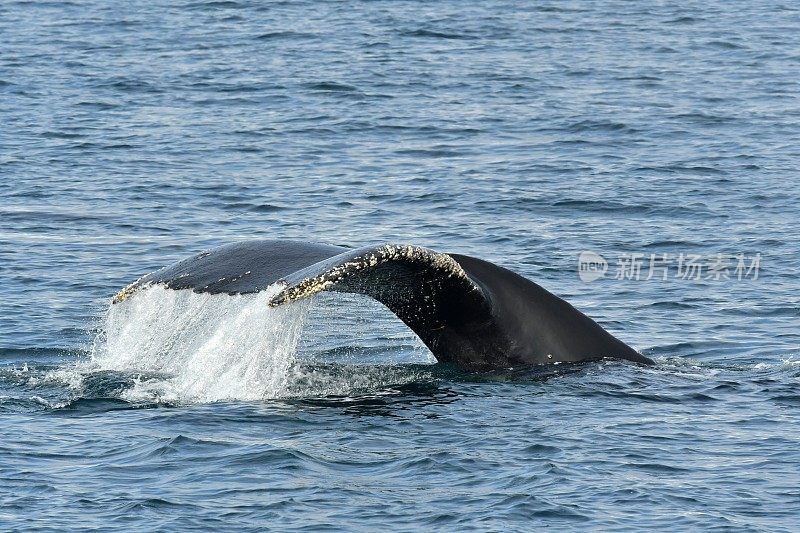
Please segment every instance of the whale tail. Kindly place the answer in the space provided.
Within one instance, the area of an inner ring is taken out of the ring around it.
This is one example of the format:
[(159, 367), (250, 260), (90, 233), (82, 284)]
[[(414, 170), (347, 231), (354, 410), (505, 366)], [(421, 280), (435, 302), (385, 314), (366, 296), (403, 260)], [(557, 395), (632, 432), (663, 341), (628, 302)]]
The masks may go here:
[(349, 250), (339, 247), (288, 241), (245, 241), (205, 252), (143, 277), (119, 292), (114, 301), (122, 301), (141, 288), (158, 283), (173, 289), (190, 289), (197, 292), (239, 294), (258, 292), (275, 283), (284, 285), (270, 301), (270, 306), (278, 306), (326, 291), (359, 293), (372, 297), (386, 306), (418, 335), (439, 361), (470, 369), (488, 369), (613, 357), (644, 363), (653, 363), (611, 335), (595, 322), (566, 302), (534, 283), (502, 267), (468, 256), (440, 253), (417, 246), (388, 244)]

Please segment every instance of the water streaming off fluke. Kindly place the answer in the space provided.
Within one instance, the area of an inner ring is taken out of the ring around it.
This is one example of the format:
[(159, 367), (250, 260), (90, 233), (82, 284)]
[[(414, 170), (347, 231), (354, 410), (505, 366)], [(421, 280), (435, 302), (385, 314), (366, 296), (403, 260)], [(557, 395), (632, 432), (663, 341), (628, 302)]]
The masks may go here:
[[(309, 300), (275, 308), (268, 307), (268, 300), (281, 289), (276, 285), (261, 293), (235, 296), (200, 294), (185, 290), (176, 291), (154, 286), (140, 292), (125, 302), (109, 306), (102, 334), (97, 337), (91, 358), (98, 370), (131, 371), (163, 374), (165, 379), (140, 383), (139, 387), (158, 387), (163, 390), (146, 392), (165, 398), (184, 401), (255, 400), (281, 396), (287, 385), (287, 373), (292, 364), (304, 320), (311, 304)], [(137, 386), (129, 394), (137, 394)]]

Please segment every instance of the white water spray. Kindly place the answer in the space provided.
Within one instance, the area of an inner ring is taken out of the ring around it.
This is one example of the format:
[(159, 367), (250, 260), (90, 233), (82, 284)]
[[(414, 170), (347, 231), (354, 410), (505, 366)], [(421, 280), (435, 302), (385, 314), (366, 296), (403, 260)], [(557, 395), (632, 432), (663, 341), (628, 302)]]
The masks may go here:
[(310, 299), (274, 308), (268, 306), (269, 299), (280, 291), (280, 286), (274, 285), (259, 293), (246, 295), (214, 295), (154, 286), (140, 291), (125, 301), (111, 306), (105, 319), (104, 334), (98, 337), (91, 357), (97, 370), (132, 371), (165, 375), (164, 379), (140, 380), (127, 395), (131, 400), (147, 397), (168, 400), (205, 402), (225, 400), (257, 400), (282, 396), (287, 386), (288, 372), (294, 361), (295, 351), (305, 318), (310, 307)]

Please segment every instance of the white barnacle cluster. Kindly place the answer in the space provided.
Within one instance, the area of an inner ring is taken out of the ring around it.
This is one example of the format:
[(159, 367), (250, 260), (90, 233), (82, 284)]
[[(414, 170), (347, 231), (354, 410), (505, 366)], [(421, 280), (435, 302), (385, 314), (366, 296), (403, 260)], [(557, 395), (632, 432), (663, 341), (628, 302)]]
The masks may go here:
[(271, 299), (269, 303), (270, 307), (275, 307), (283, 303), (287, 303), (309, 297), (328, 288), (333, 285), (335, 281), (327, 279), (323, 276), (306, 278), (289, 288), (284, 290), (275, 297)]
[[(167, 267), (165, 267), (140, 277), (117, 292), (112, 298), (112, 304), (116, 304), (124, 301), (136, 292), (154, 285), (151, 281), (143, 282), (145, 279), (155, 275), (159, 272), (163, 271)], [(187, 273), (180, 275), (180, 278), (190, 275)]]
[(270, 305), (277, 305), (305, 298), (325, 290), (360, 271), (372, 268), (382, 264), (394, 261), (404, 261), (423, 264), (446, 274), (448, 278), (454, 277), (469, 280), (462, 267), (449, 255), (410, 245), (401, 245), (385, 244), (363, 255), (357, 256), (317, 276), (306, 278), (285, 290), (277, 297), (271, 301)]
[(139, 285), (142, 278), (140, 278), (126, 286), (115, 294), (112, 298), (112, 304), (120, 303), (126, 300), (133, 294), (139, 290), (150, 285), (148, 284)]
[(450, 255), (443, 253), (438, 253), (425, 248), (408, 245), (397, 246), (393, 245), (386, 245), (379, 250), (385, 250), (388, 255), (392, 258), (401, 257), (416, 262), (425, 263), (436, 270), (446, 272), (448, 277), (457, 277), (466, 279), (467, 275), (459, 263), (453, 259)]
[(446, 273), (448, 277), (455, 277), (466, 278), (466, 274), (461, 266), (450, 255), (435, 252), (426, 248), (404, 245), (401, 246), (388, 244), (374, 251), (379, 257), (379, 262), (398, 260), (406, 260), (415, 263), (425, 264), (433, 269)]

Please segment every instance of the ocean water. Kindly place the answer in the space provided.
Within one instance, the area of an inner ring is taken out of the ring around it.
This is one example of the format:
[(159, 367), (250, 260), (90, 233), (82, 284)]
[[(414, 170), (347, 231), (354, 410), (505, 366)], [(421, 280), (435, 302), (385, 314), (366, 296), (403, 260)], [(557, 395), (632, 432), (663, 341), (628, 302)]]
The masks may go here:
[[(800, 215), (800, 10), (790, 1), (627, 2), (193, 1), (6, 1), (0, 11), (0, 530), (257, 530), (528, 531), (532, 529), (794, 531), (800, 521)], [(110, 296), (131, 280), (186, 256), (222, 244), (251, 238), (286, 238), (353, 246), (400, 241), (480, 257), (513, 269), (558, 294), (656, 362), (651, 368), (613, 361), (478, 373), (442, 368), (406, 327), (380, 305), (352, 295), (325, 295), (277, 309), (267, 308), (268, 293), (230, 298), (153, 289), (110, 309)], [(579, 256), (587, 250), (606, 259), (606, 275), (590, 282), (579, 276)], [(662, 270), (650, 269), (650, 256), (665, 259)]]

